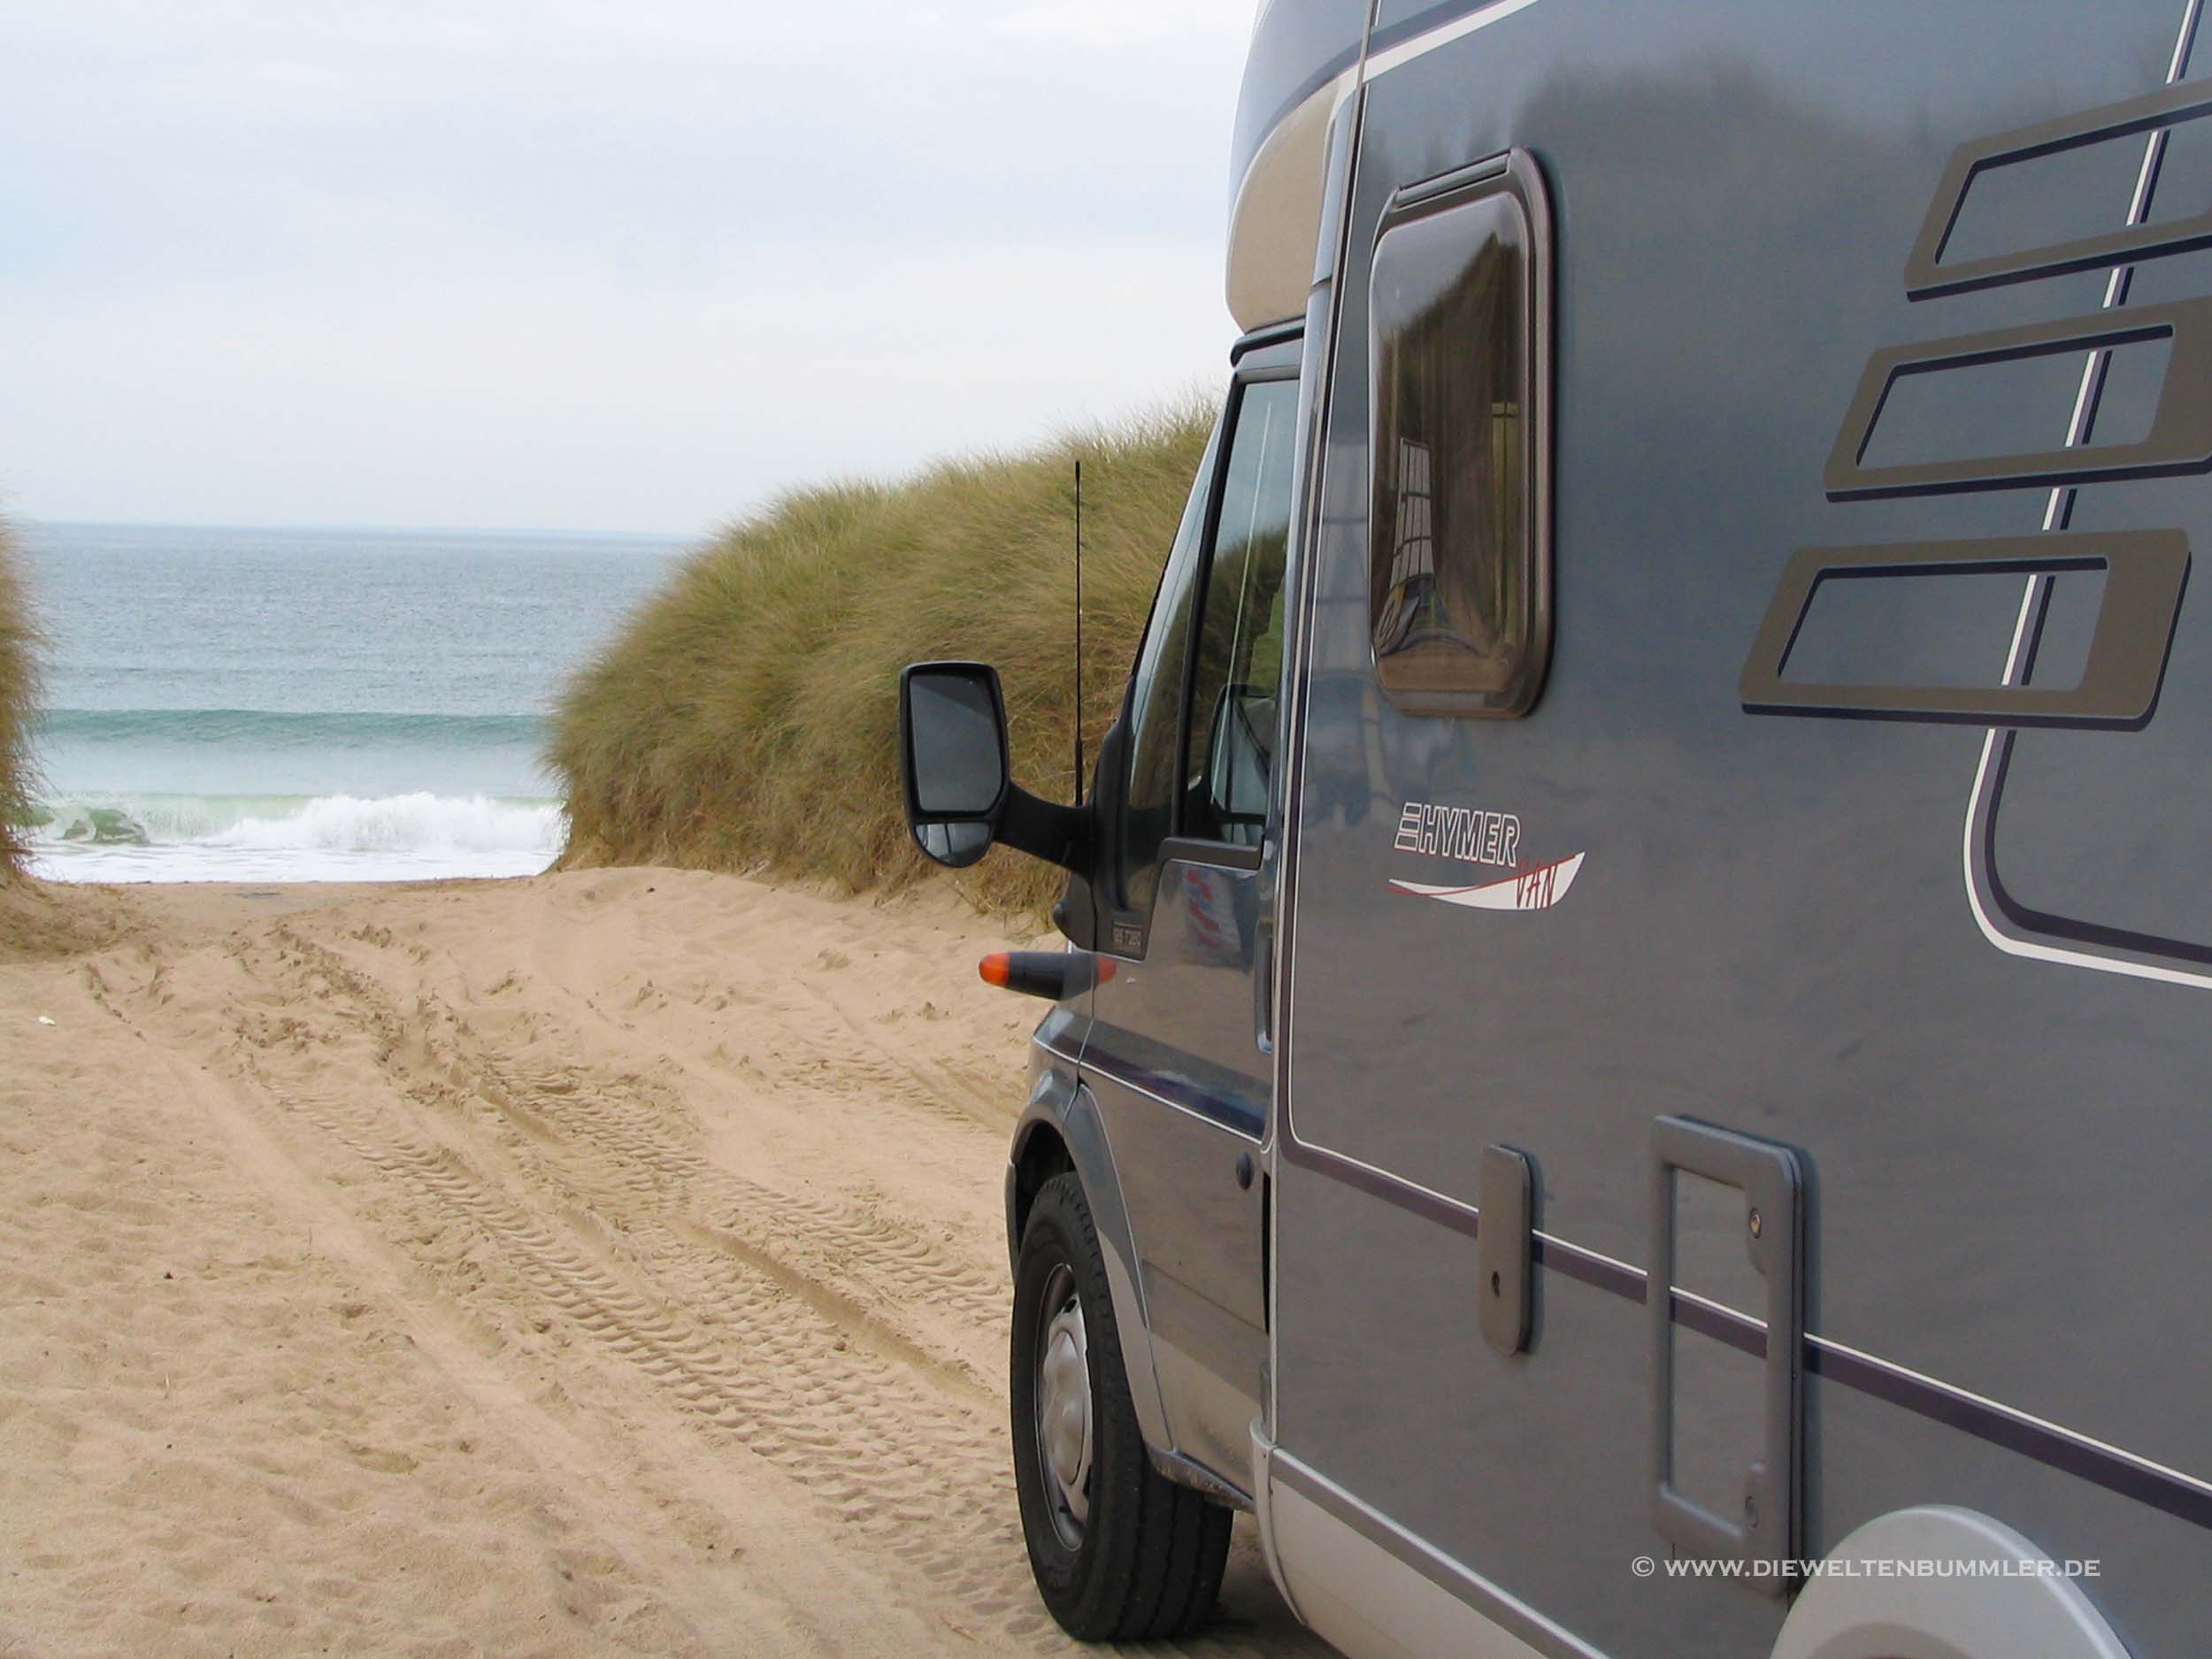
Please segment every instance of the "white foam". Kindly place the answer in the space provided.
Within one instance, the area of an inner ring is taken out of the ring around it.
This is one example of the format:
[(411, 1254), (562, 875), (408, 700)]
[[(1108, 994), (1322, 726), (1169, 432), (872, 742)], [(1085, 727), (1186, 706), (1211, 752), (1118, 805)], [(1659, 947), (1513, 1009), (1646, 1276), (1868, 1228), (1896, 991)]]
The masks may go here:
[[(378, 797), (340, 795), (309, 798), (87, 795), (46, 803), (55, 820), (32, 837), (33, 869), (50, 879), (90, 881), (219, 880), (282, 881), (414, 879), (521, 875), (541, 872), (558, 854), (565, 835), (565, 816), (557, 803), (412, 794)], [(93, 842), (83, 833), (96, 807), (117, 811), (147, 836), (147, 842)]]

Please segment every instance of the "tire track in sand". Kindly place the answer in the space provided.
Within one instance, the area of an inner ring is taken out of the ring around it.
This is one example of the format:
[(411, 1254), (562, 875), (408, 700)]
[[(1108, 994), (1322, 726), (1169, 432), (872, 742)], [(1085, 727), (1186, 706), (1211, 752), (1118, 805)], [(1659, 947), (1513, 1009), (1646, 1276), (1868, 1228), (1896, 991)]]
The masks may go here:
[[(846, 1527), (873, 1542), (1010, 1636), (1036, 1637), (1050, 1626), (1030, 1594), (1010, 1493), (1003, 1492), (1003, 1431), (982, 1409), (962, 1409), (938, 1381), (926, 1382), (757, 1265), (687, 1240), (656, 1216), (603, 1216), (549, 1164), (523, 1172), (548, 1200), (541, 1209), (519, 1205), (471, 1154), (427, 1133), (419, 1115), (364, 1108), (357, 1094), (314, 1088), (311, 1076), (326, 1056), (308, 1054), (310, 1078), (286, 1078), (283, 1044), (265, 1044), (250, 1018), (242, 1022), (244, 1071), (260, 1091), (370, 1168), (405, 1187), (437, 1220), (461, 1219), (472, 1226), (538, 1306), (645, 1378), (691, 1421), (727, 1435), (806, 1487)], [(339, 1019), (391, 1082), (397, 1016), (372, 983), (313, 941), (287, 933), (274, 966), (297, 996)], [(557, 1228), (553, 1217), (578, 1208), (611, 1226)], [(875, 1245), (877, 1233), (837, 1222), (836, 1233)], [(246, 966), (266, 972), (271, 964), (242, 949)]]
[[(857, 1204), (778, 1190), (712, 1163), (695, 1148), (703, 1138), (698, 1122), (673, 1089), (579, 1064), (554, 1067), (515, 1064), (474, 1036), (463, 1016), (441, 1004), (421, 1001), (407, 1018), (374, 979), (292, 928), (279, 928), (277, 936), (326, 987), (343, 989), (386, 1041), (378, 1063), (392, 1085), (437, 1111), (488, 1106), (540, 1148), (563, 1162), (563, 1179), (618, 1205), (602, 1213), (695, 1222), (792, 1271), (840, 1291), (856, 1313), (891, 1338), (932, 1348), (942, 1362), (967, 1370), (974, 1343), (949, 1354), (874, 1310), (920, 1310), (933, 1321), (950, 1316), (995, 1350), (1002, 1333), (1007, 1288), (1002, 1275), (957, 1261), (912, 1229)], [(880, 1082), (881, 1064), (873, 1059), (853, 1070), (873, 1087)], [(420, 1063), (403, 1059), (410, 1044), (423, 1050)]]
[[(241, 959), (349, 1026), (389, 1087), (437, 1126), (464, 1129), (472, 1098), (518, 1132), (502, 1150), (556, 1213), (576, 1209), (604, 1225), (569, 1230), (513, 1202), (465, 1151), (433, 1134), (398, 1133), (393, 1115), (362, 1110), (355, 1098), (280, 1078), (281, 1046), (248, 1057), (260, 1088), (373, 1170), (411, 1189), (437, 1217), (465, 1218), (542, 1307), (648, 1379), (706, 1433), (729, 1437), (813, 1493), (844, 1527), (956, 1601), (980, 1624), (1029, 1648), (1069, 1649), (1033, 1597), (1010, 1490), (1002, 1394), (961, 1371), (957, 1377), (867, 1310), (885, 1285), (956, 1306), (1002, 1343), (1002, 1289), (884, 1217), (826, 1199), (794, 1198), (719, 1169), (673, 1141), (696, 1140), (695, 1122), (629, 1078), (503, 1063), (449, 1010), (422, 1004), (410, 1020), (373, 978), (295, 930), (280, 929), (274, 957), (241, 949)], [(1171, 1650), (1202, 1655), (1238, 1651), (1222, 1629)], [(824, 1277), (825, 1254), (856, 1282), (849, 1291)]]
[[(481, 996), (434, 989), (427, 951), (356, 933), (376, 955), (327, 945), (288, 921), (223, 947), (262, 993), (234, 999), (229, 1053), (242, 1078), (290, 1121), (369, 1171), (399, 1212), (373, 1223), (441, 1279), (442, 1290), (492, 1330), (520, 1321), (558, 1343), (565, 1332), (664, 1402), (685, 1433), (761, 1459), (812, 1496), (838, 1535), (890, 1571), (879, 1591), (969, 1635), (941, 1611), (950, 1601), (993, 1647), (1073, 1652), (1036, 1601), (1014, 1517), (996, 1356), (1003, 1353), (1003, 1279), (864, 1202), (781, 1191), (718, 1164), (680, 1090), (660, 1076), (549, 1061), (542, 1041), (518, 1056), (470, 1022), (488, 1010)], [(763, 1076), (765, 1087), (803, 1091), (858, 1077), (903, 1102), (929, 1093), (918, 1076), (900, 1081), (886, 1048), (844, 1053), (799, 1010), (787, 1055), (806, 1071)], [(457, 1227), (479, 1243), (460, 1263), (430, 1264), (420, 1244)], [(1250, 1652), (1234, 1625), (1219, 1626), (1180, 1647), (1194, 1655)], [(1269, 1652), (1324, 1650), (1272, 1631)], [(995, 1363), (978, 1376), (979, 1343)], [(918, 1305), (935, 1323), (902, 1317)], [(535, 1039), (542, 1009), (525, 1020)]]

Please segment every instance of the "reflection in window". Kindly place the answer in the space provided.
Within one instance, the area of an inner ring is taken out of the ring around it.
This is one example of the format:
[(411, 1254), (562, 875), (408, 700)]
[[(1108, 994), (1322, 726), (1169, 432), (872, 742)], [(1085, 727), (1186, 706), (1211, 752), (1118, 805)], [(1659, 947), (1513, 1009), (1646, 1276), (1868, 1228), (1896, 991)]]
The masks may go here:
[(1434, 605), (1435, 572), (1429, 452), (1425, 445), (1402, 438), (1398, 443), (1397, 469), (1398, 489), (1388, 581), (1392, 619), (1379, 630), (1393, 639), (1402, 640), (1414, 612)]
[(1379, 680), (1394, 704), (1409, 712), (1509, 715), (1526, 711), (1540, 682), (1545, 649), (1532, 407), (1536, 387), (1532, 344), (1538, 277), (1530, 211), (1505, 176), (1489, 182), (1486, 194), (1423, 204), (1386, 225), (1374, 255), (1371, 312), (1374, 477), (1371, 554), (1371, 618)]
[(1192, 610), (1216, 449), (1210, 443), (1172, 544), (1133, 673), (1129, 695), (1129, 768), (1124, 800), (1119, 869), (1122, 905), (1130, 910), (1149, 910), (1156, 887), (1161, 844), (1171, 833), (1176, 791), (1176, 753)]
[(1276, 736), (1283, 652), (1283, 593), (1297, 390), (1294, 380), (1254, 382), (1242, 395), (1225, 479), (1194, 667), (1184, 779), (1183, 836), (1256, 846), (1263, 833)]

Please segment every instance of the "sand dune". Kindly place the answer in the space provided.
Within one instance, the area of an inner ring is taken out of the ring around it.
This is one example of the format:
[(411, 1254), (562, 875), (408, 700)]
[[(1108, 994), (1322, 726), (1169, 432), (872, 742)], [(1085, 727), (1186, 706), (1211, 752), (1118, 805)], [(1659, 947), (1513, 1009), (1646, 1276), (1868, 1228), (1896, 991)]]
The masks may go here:
[[(1002, 1166), (1033, 1005), (981, 987), (971, 963), (1001, 936), (951, 907), (874, 908), (713, 875), (629, 870), (408, 889), (165, 889), (36, 902), (40, 953), (0, 960), (0, 1654), (884, 1655), (1070, 1652), (1029, 1586), (1005, 1462)], [(1218, 1624), (1188, 1652), (1307, 1650), (1241, 1535)]]

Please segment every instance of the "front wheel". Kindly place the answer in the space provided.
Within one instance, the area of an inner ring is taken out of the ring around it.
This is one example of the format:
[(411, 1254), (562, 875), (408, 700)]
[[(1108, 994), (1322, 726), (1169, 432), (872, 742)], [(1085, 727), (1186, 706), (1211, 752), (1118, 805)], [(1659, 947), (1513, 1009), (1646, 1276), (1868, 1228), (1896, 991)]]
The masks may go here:
[(1150, 1463), (1135, 1416), (1095, 1228), (1078, 1177), (1068, 1172), (1045, 1184), (1037, 1194), (1024, 1229), (1017, 1271), (1010, 1348), (1012, 1433), (1017, 1490), (1032, 1568), (1043, 1601), (1063, 1628), (1080, 1640), (1145, 1640), (1189, 1633), (1208, 1617), (1218, 1593), (1231, 1534), (1231, 1511), (1157, 1474)]

